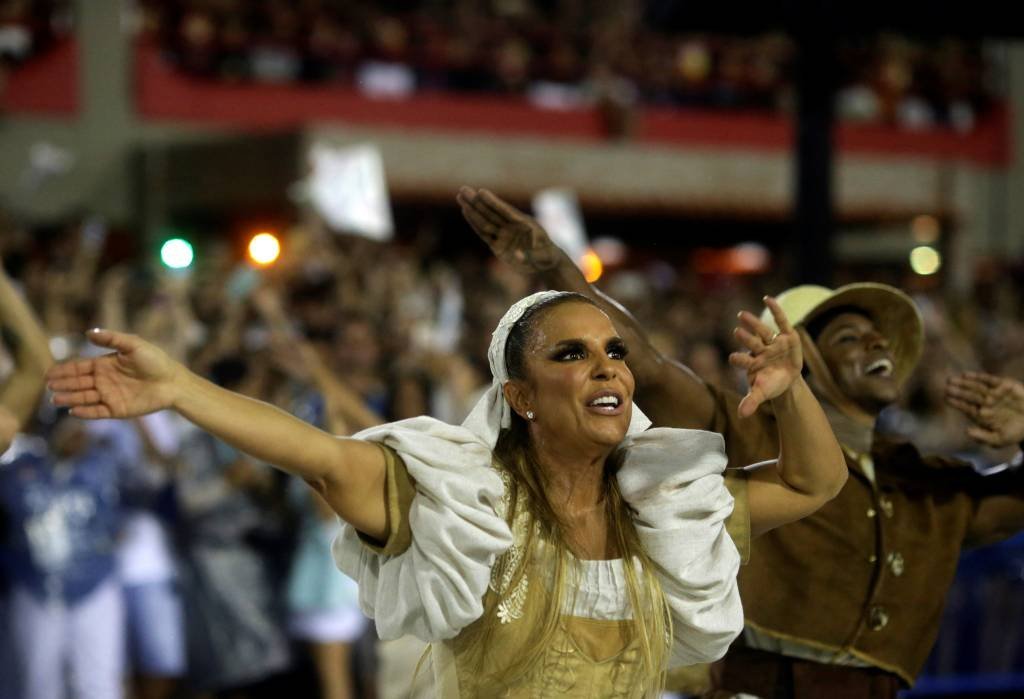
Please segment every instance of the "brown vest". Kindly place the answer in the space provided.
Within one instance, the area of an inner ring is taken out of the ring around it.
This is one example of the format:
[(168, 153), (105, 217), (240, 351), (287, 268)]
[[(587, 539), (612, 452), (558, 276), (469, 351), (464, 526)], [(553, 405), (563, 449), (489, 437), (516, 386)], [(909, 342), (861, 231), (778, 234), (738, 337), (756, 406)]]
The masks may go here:
[[(872, 455), (877, 481), (873, 485), (856, 462), (849, 458), (850, 477), (839, 495), (813, 515), (770, 532), (753, 542), (750, 562), (740, 570), (740, 589), (748, 624), (764, 633), (828, 651), (843, 651), (899, 676), (910, 685), (926, 660), (938, 631), (946, 595), (953, 580), (961, 548), (972, 541), (991, 540), (998, 529), (1011, 533), (988, 516), (983, 524), (975, 517), (979, 502), (992, 495), (1024, 492), (1019, 474), (982, 478), (963, 462), (939, 457), (922, 457), (913, 445), (877, 438)], [(724, 434), (731, 467), (738, 467), (778, 456), (778, 441), (774, 418), (767, 410), (743, 421), (737, 417), (738, 394), (715, 390), (717, 408), (712, 429)], [(1024, 498), (1018, 497), (1001, 511), (1007, 521), (1019, 522), (1024, 511)]]

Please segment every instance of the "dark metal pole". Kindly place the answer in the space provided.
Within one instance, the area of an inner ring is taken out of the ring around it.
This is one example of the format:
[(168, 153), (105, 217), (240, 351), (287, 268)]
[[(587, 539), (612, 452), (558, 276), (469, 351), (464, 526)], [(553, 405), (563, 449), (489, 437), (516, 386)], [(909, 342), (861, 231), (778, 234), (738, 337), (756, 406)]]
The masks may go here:
[(805, 11), (796, 22), (795, 36), (797, 48), (795, 83), (797, 108), (795, 124), (795, 167), (796, 181), (792, 233), (789, 246), (797, 282), (831, 285), (833, 277), (832, 243), (834, 222), (833, 217), (832, 185), (835, 66), (834, 36), (826, 3), (812, 1), (795, 3)]

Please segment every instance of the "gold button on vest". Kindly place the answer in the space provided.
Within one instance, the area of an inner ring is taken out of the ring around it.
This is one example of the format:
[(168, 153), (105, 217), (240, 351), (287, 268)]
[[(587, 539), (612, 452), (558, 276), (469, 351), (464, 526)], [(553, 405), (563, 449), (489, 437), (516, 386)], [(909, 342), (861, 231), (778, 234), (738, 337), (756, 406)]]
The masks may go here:
[(894, 508), (892, 499), (887, 496), (883, 496), (879, 499), (879, 503), (885, 515), (890, 518), (894, 515)]
[(870, 609), (869, 616), (869, 627), (876, 632), (886, 627), (889, 621), (889, 615), (885, 608), (881, 606), (874, 606)]

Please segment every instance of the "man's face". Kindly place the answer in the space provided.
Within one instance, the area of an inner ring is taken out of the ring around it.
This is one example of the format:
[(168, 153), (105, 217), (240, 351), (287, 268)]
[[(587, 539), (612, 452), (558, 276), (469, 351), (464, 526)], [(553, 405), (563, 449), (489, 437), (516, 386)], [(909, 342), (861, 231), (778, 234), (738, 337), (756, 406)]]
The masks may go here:
[(829, 321), (821, 331), (816, 341), (817, 346), (838, 387), (850, 400), (869, 413), (874, 415), (898, 399), (900, 386), (895, 375), (895, 360), (890, 348), (888, 339), (882, 336), (868, 316), (857, 312), (844, 312)]

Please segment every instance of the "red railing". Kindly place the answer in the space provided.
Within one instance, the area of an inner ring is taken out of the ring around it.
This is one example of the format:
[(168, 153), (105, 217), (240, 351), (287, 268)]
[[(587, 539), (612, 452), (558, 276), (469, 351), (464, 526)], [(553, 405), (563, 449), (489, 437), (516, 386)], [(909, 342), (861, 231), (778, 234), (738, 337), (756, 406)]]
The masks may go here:
[[(148, 120), (193, 122), (251, 130), (278, 130), (316, 123), (336, 123), (461, 133), (488, 133), (600, 142), (606, 139), (598, 112), (587, 109), (564, 111), (541, 109), (520, 98), (501, 96), (470, 96), (446, 93), (426, 93), (399, 100), (370, 99), (351, 87), (295, 85), (230, 84), (195, 78), (174, 69), (151, 41), (140, 41), (135, 47), (135, 92), (137, 113)], [(1007, 108), (996, 108), (987, 113), (970, 133), (961, 134), (945, 128), (913, 131), (882, 125), (841, 124), (837, 129), (836, 140), (840, 154), (960, 159), (991, 166), (1005, 166), (1013, 157)], [(780, 151), (792, 148), (792, 125), (784, 115), (729, 112), (705, 109), (644, 108), (637, 115), (634, 141), (646, 145), (669, 147), (710, 147)], [(67, 40), (13, 72), (0, 102), (5, 112), (73, 115), (78, 108), (76, 42)]]
[[(452, 94), (422, 94), (399, 100), (371, 99), (349, 87), (242, 84), (227, 85), (184, 75), (167, 63), (154, 45), (142, 43), (137, 48), (138, 111), (147, 118), (195, 121), (257, 129), (281, 129), (316, 122), (337, 122), (360, 125), (545, 137), (600, 141), (605, 138), (600, 116), (593, 110), (559, 111), (539, 108), (520, 98), (501, 96), (471, 96)], [(705, 109), (647, 108), (639, 111), (634, 141), (644, 144), (671, 146), (703, 146), (786, 151), (792, 147), (792, 125), (784, 115), (730, 112)], [(1011, 152), (1007, 112), (1003, 107), (990, 111), (970, 133), (961, 134), (948, 129), (913, 131), (882, 125), (841, 124), (837, 130), (837, 145), (842, 153), (965, 159), (989, 165), (1002, 165), (1010, 161)]]
[(61, 40), (40, 55), (33, 57), (9, 73), (5, 84), (0, 89), (0, 111), (6, 113), (33, 114), (57, 116), (74, 116), (78, 109), (78, 58), (77, 43), (71, 38)]

